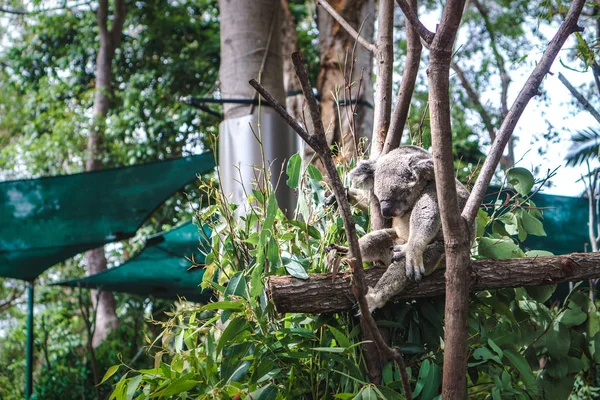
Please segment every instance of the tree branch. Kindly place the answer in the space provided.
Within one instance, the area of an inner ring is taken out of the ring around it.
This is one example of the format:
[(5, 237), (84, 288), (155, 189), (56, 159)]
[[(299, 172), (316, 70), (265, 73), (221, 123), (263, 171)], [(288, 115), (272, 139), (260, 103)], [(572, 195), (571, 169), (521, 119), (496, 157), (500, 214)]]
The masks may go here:
[(115, 6), (113, 23), (110, 31), (112, 47), (116, 49), (120, 43), (127, 10), (125, 0), (115, 0)]
[[(351, 209), (346, 196), (346, 192), (339, 176), (326, 140), (325, 133), (319, 110), (301, 53), (296, 52), (291, 55), (311, 116), (313, 127), (313, 133), (310, 138), (314, 145), (308, 142), (319, 156), (325, 168), (337, 202), (349, 243), (350, 255), (350, 264), (354, 266), (353, 271), (352, 291), (360, 306), (362, 320), (369, 329), (371, 337), (383, 354), (389, 359), (393, 359), (398, 364), (402, 377), (403, 388), (407, 399), (412, 398), (408, 375), (401, 354), (387, 346), (378, 329), (376, 323), (368, 309), (367, 302), (365, 298), (366, 288), (360, 248)], [(270, 96), (265, 98), (274, 109), (288, 121), (289, 115), (283, 106)], [(261, 86), (255, 81), (251, 81), (251, 85), (256, 88)], [(267, 91), (262, 87), (260, 94)], [(270, 99), (275, 100), (272, 104)]]
[[(388, 132), (385, 141), (382, 154), (386, 154), (400, 145), (405, 124), (407, 120), (416, 81), (419, 69), (422, 47), (418, 31), (414, 25), (406, 18), (407, 56), (402, 77), (401, 85), (398, 93), (396, 105), (393, 112)], [(417, 0), (411, 0), (411, 8), (417, 10)]]
[(572, 85), (563, 74), (559, 72), (558, 77), (561, 82), (588, 112), (595, 118), (598, 123), (600, 123), (600, 114), (589, 102), (582, 94), (578, 92), (576, 88), (572, 86)]
[(331, 5), (325, 0), (317, 0), (317, 3), (323, 7), (346, 31), (348, 34), (361, 44), (364, 48), (372, 53), (375, 53), (376, 47), (361, 36)]
[(431, 44), (436, 34), (427, 29), (418, 18), (416, 5), (413, 9), (406, 0), (396, 0), (403, 13), (412, 26), (416, 27), (419, 35), (427, 44)]
[(107, 22), (108, 18), (108, 0), (99, 0), (99, 3), (97, 11), (97, 19), (101, 40), (104, 38), (108, 38), (109, 33), (108, 32)]
[(0, 13), (4, 13), (18, 15), (28, 15), (29, 13), (28, 11), (15, 9), (10, 9), (2, 7), (0, 7)]
[[(569, 255), (559, 256), (522, 258), (503, 260), (481, 260), (473, 261), (470, 268), (471, 292), (516, 287), (549, 285), (563, 282), (580, 281), (600, 277), (600, 253), (574, 253)], [(335, 279), (329, 274), (310, 274), (307, 281), (288, 276), (272, 276), (268, 278), (266, 287), (269, 298), (274, 302), (277, 311), (281, 313), (324, 313), (349, 311), (356, 306), (350, 288), (352, 276), (350, 273), (338, 274)], [(443, 269), (439, 269), (417, 284), (413, 283), (404, 291), (398, 295), (395, 299), (407, 300), (445, 295), (445, 278)], [(366, 284), (373, 286), (385, 272), (385, 268), (370, 268), (365, 271)]]
[(473, 222), (485, 193), (499, 162), (505, 147), (509, 140), (526, 106), (532, 97), (538, 93), (541, 82), (549, 70), (553, 62), (564, 43), (571, 34), (582, 29), (576, 24), (584, 4), (585, 0), (574, 0), (570, 7), (566, 17), (556, 34), (550, 42), (546, 51), (523, 87), (497, 133), (497, 138), (492, 146), (464, 209), (462, 215), (469, 223)]
[(457, 64), (452, 61), (451, 63), (451, 67), (455, 72), (467, 94), (470, 100), (479, 114), (489, 134), (492, 143), (495, 140), (496, 136), (492, 120), (490, 116), (481, 102), (478, 95), (473, 88), (467, 79), (463, 71)]

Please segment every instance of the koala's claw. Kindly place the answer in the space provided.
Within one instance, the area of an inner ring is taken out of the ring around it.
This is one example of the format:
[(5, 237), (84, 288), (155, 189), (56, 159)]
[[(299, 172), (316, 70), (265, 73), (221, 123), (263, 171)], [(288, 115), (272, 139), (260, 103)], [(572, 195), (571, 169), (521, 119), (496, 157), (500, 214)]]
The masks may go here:
[(392, 261), (395, 262), (401, 261), (405, 256), (405, 245), (396, 245), (392, 247)]
[(425, 270), (422, 255), (420, 256), (414, 255), (410, 256), (406, 255), (406, 263), (405, 267), (406, 271), (406, 275), (408, 279), (418, 282), (422, 279), (425, 274)]

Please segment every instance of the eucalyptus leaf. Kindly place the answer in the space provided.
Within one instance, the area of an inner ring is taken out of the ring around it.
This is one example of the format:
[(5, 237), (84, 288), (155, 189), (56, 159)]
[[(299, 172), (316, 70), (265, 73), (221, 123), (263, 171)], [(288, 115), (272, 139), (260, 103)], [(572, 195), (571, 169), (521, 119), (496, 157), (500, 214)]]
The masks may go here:
[(525, 168), (519, 167), (515, 167), (509, 169), (506, 173), (508, 181), (515, 189), (520, 195), (524, 196), (528, 195), (532, 188), (535, 182), (534, 178), (531, 172)]

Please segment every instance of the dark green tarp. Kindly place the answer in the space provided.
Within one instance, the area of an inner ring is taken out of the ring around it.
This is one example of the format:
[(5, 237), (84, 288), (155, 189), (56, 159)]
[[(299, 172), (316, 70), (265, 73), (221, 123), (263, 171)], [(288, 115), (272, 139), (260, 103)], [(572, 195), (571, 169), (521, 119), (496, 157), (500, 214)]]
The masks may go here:
[[(530, 198), (543, 213), (543, 227), (548, 236), (540, 236), (528, 235), (526, 239), (521, 245), (527, 250), (544, 250), (549, 251), (556, 255), (566, 254), (585, 251), (585, 243), (589, 243), (588, 228), (588, 200), (584, 198), (544, 194), (538, 192)], [(497, 198), (499, 187), (490, 187), (487, 195), (483, 202), (484, 206), (494, 204)], [(499, 199), (504, 202), (508, 195), (515, 196), (511, 190), (502, 192)]]
[[(122, 265), (88, 277), (53, 283), (57, 285), (90, 288), (99, 288), (103, 290), (121, 292), (146, 296), (175, 299), (179, 296), (191, 301), (207, 302), (211, 295), (210, 291), (206, 290), (202, 292), (199, 287), (205, 269), (193, 266), (204, 263), (204, 245), (210, 236), (210, 229), (204, 225), (203, 234), (199, 234), (199, 228), (190, 222), (182, 225), (170, 231), (150, 237), (142, 251)], [(193, 258), (194, 262), (189, 261)]]
[[(585, 251), (585, 243), (589, 243), (588, 226), (588, 200), (584, 198), (550, 195), (538, 193), (532, 199), (537, 207), (543, 210), (543, 227), (548, 236), (544, 237), (529, 235), (523, 244), (526, 248), (540, 250), (546, 250), (558, 255), (566, 254)], [(587, 251), (591, 251), (590, 247)]]
[(174, 159), (129, 167), (36, 179), (0, 182), (0, 276), (32, 281), (46, 269), (78, 253), (133, 236), (146, 218), (162, 203), (199, 174), (207, 172), (214, 168), (215, 162), (212, 153)]

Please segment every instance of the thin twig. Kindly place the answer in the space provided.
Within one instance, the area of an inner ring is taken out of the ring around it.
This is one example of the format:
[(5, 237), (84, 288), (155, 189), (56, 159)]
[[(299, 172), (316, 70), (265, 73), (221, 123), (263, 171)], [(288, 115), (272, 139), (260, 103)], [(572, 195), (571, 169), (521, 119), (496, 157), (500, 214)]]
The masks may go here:
[(317, 3), (323, 7), (346, 31), (346, 32), (362, 45), (364, 48), (372, 53), (374, 53), (376, 49), (375, 45), (371, 44), (367, 40), (360, 36), (360, 34), (325, 0), (317, 0)]
[(586, 110), (595, 118), (598, 123), (600, 123), (600, 114), (582, 94), (568, 81), (566, 77), (559, 72), (558, 78), (561, 82), (579, 102), (584, 108)]

